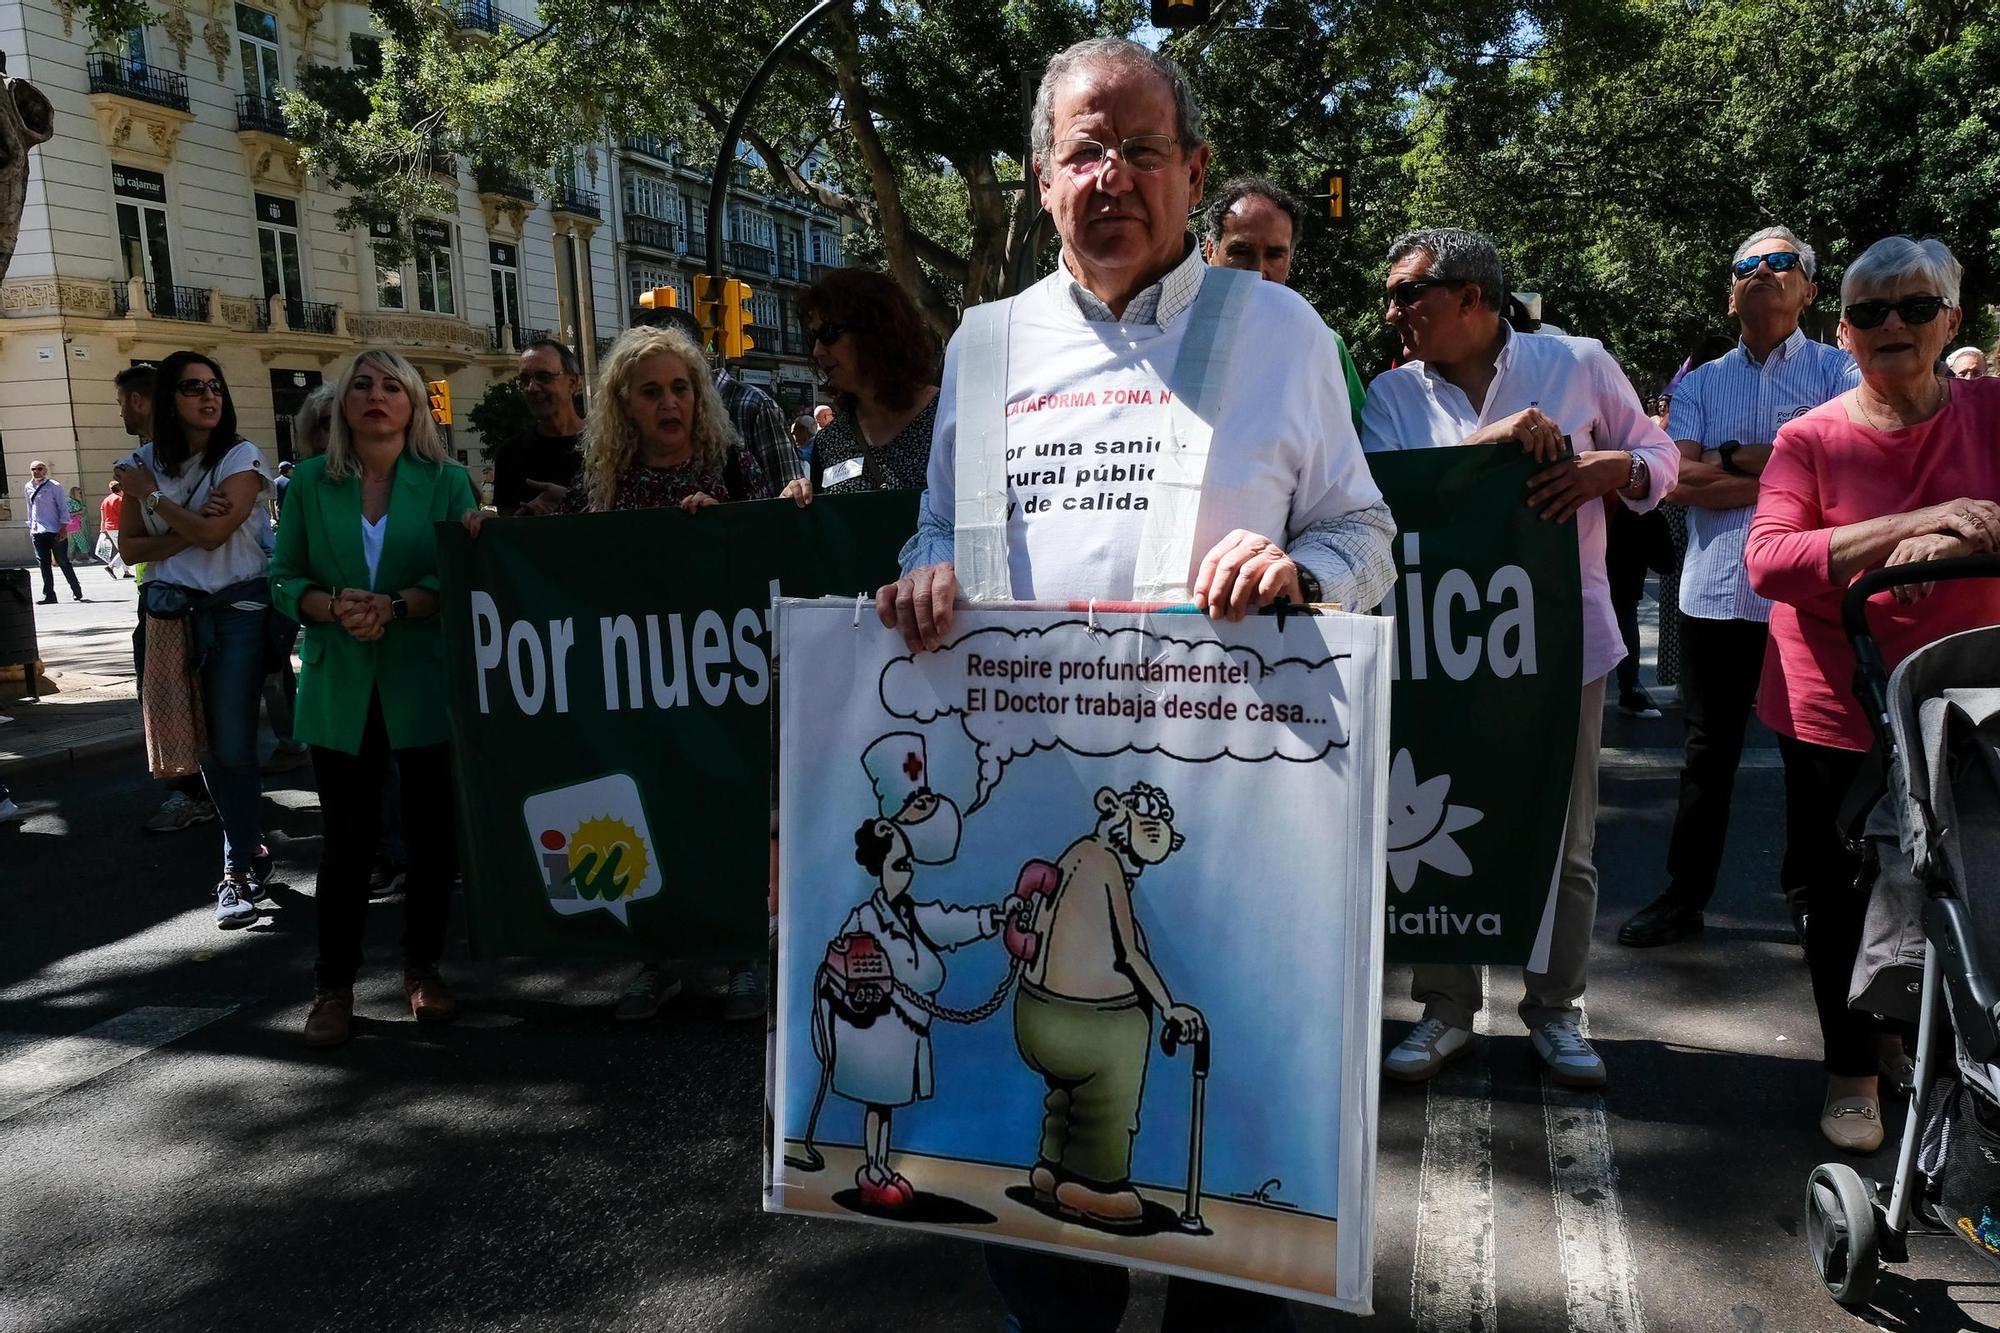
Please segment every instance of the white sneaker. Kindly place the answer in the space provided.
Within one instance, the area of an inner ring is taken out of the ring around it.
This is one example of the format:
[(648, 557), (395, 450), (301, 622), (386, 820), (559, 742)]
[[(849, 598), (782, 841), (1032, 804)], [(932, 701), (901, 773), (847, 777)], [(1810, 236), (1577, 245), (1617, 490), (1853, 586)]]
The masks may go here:
[(1431, 1018), (1419, 1022), (1385, 1059), (1382, 1071), (1391, 1078), (1411, 1082), (1428, 1080), (1450, 1063), (1470, 1050), (1471, 1033), (1469, 1029), (1454, 1026), (1441, 1019)]
[(1532, 1026), (1530, 1035), (1533, 1048), (1557, 1083), (1572, 1087), (1591, 1088), (1603, 1086), (1609, 1078), (1604, 1063), (1581, 1033), (1573, 1016), (1545, 1020)]

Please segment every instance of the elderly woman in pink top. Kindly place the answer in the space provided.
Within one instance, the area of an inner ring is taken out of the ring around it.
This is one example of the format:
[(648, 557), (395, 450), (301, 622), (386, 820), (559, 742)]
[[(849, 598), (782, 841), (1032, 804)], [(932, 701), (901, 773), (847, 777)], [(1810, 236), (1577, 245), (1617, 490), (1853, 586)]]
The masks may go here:
[[(1883, 1140), (1877, 1082), (1879, 1043), (1875, 1020), (1848, 1008), (1849, 979), (1861, 935), (1866, 895), (1853, 889), (1858, 866), (1838, 827), (1838, 810), (1873, 740), (1866, 716), (1850, 690), (1856, 663), (1840, 624), (1841, 594), (1858, 575), (1875, 568), (2000, 550), (2000, 379), (1958, 380), (1937, 373), (1938, 356), (1960, 329), (1960, 265), (1942, 243), (1896, 236), (1875, 243), (1849, 268), (1843, 280), (1841, 333), (1861, 372), (1860, 385), (1780, 428), (1763, 480), (1745, 552), (1752, 587), (1774, 602), (1758, 704), (1759, 715), (1778, 735), (1785, 768), (1788, 846), (1781, 875), (1803, 933), (1822, 1034), (1828, 1086), (1819, 1124), (1827, 1139), (1846, 1151), (1872, 1152)], [(1889, 666), (1938, 637), (2000, 621), (2000, 587), (1990, 580), (1905, 588), (1877, 598), (1869, 618)]]

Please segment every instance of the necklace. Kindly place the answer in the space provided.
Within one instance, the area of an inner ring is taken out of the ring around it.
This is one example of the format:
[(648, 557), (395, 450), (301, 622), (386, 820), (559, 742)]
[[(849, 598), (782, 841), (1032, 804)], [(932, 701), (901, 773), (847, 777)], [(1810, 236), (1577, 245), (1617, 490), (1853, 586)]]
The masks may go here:
[(1923, 409), (1913, 422), (1897, 418), (1884, 426), (1870, 409), (1864, 392), (1857, 390), (1855, 403), (1860, 407), (1867, 424), (1876, 429), (1891, 432), (1916, 424), (1928, 419), (1940, 410), (1949, 395), (1949, 387), (1940, 379), (1933, 377), (1933, 382), (1937, 390), (1937, 396), (1931, 404)]

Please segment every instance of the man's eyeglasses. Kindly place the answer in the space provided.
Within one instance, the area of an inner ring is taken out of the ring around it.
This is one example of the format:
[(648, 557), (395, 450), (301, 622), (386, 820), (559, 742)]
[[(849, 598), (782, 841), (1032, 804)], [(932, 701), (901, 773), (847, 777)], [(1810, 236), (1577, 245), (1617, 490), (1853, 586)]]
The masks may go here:
[(847, 332), (847, 327), (837, 322), (827, 321), (821, 323), (811, 331), (810, 340), (812, 344), (831, 346), (838, 342)]
[(1774, 274), (1783, 274), (1802, 264), (1802, 256), (1795, 252), (1780, 251), (1756, 255), (1749, 255), (1735, 261), (1732, 266), (1733, 275), (1738, 279), (1746, 278), (1755, 272), (1760, 264), (1766, 264)]
[(1071, 138), (1058, 141), (1052, 146), (1051, 157), (1055, 166), (1074, 176), (1087, 177), (1100, 171), (1112, 153), (1130, 169), (1143, 173), (1156, 173), (1170, 165), (1177, 140), (1169, 134), (1147, 134), (1127, 138), (1114, 145), (1087, 138)]
[(1858, 329), (1873, 329), (1883, 325), (1891, 311), (1895, 312), (1906, 326), (1929, 324), (1945, 309), (1951, 308), (1952, 302), (1934, 295), (1916, 295), (1893, 301), (1875, 299), (1847, 305), (1842, 313), (1849, 324)]
[(541, 372), (525, 372), (516, 376), (515, 383), (522, 389), (544, 389), (552, 386), (561, 378), (563, 373)]
[(218, 379), (201, 379), (191, 378), (178, 381), (174, 386), (176, 391), (180, 396), (193, 398), (208, 395), (220, 398), (225, 396), (224, 384)]
[(1457, 288), (1465, 285), (1465, 280), (1437, 278), (1422, 278), (1402, 281), (1389, 288), (1387, 292), (1390, 307), (1407, 310), (1428, 291), (1437, 288)]

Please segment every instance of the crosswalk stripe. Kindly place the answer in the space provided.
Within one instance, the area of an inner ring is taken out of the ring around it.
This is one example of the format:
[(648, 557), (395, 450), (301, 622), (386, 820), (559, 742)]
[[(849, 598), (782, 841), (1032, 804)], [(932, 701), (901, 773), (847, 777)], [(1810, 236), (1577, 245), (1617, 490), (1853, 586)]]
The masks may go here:
[[(1492, 1160), (1491, 1072), (1484, 1050), (1476, 1050), (1430, 1080), (1426, 1090), (1426, 1129), (1422, 1152), (1411, 1296), (1411, 1322), (1423, 1333), (1491, 1333), (1494, 1328), (1494, 1214)], [(1474, 1018), (1474, 1035), (1483, 1039), (1491, 1029), (1486, 999), (1488, 968), (1480, 968), (1481, 1004)]]
[(34, 1041), (0, 1062), (0, 1122), (4, 1122), (166, 1044), (171, 1043), (234, 1011), (235, 1005), (215, 1007), (179, 1007), (153, 1006), (136, 1008), (76, 1034)]
[[(1682, 747), (1634, 747), (1604, 746), (1600, 753), (1600, 769), (1655, 769), (1678, 772), (1684, 764), (1685, 755)], [(1781, 752), (1771, 748), (1747, 748), (1743, 752), (1738, 765), (1739, 770), (1782, 770), (1783, 764)]]
[[(1542, 1090), (1559, 1245), (1570, 1333), (1644, 1333), (1645, 1324), (1635, 1282), (1635, 1269), (1618, 1187), (1618, 1176), (1601, 1092), (1565, 1088), (1543, 1073)], [(1580, 1014), (1580, 1029), (1588, 1036), (1587, 1016)]]

